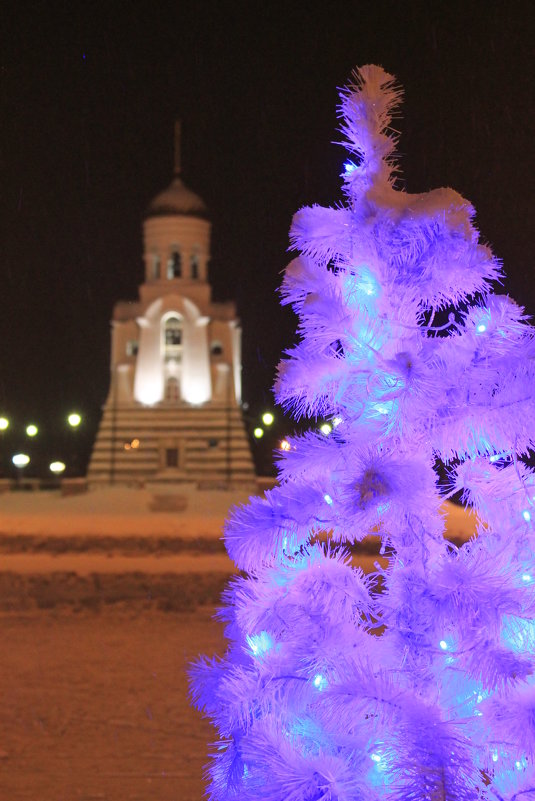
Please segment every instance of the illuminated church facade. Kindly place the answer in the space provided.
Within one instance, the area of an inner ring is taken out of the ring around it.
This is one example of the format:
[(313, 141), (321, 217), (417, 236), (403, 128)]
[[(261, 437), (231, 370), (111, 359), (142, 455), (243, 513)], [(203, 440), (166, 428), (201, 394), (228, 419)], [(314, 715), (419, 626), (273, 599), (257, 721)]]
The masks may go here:
[(216, 303), (212, 301), (208, 273), (211, 227), (204, 202), (184, 184), (180, 176), (179, 146), (175, 143), (175, 173), (171, 184), (150, 203), (143, 224), (145, 279), (140, 287), (138, 302), (118, 302), (114, 308), (111, 333), (111, 375), (110, 388), (88, 470), (88, 480), (92, 482), (164, 480), (227, 483), (254, 480), (254, 466), (241, 411), (241, 331), (234, 302)]

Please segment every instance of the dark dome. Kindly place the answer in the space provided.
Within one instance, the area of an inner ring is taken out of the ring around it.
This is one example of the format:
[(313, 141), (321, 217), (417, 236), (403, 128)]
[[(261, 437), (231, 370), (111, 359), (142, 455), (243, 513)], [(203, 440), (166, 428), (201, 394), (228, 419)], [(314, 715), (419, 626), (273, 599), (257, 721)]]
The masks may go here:
[(149, 205), (145, 217), (183, 215), (207, 218), (208, 211), (206, 206), (201, 198), (191, 190), (185, 186), (180, 177), (176, 176), (168, 187), (154, 198)]

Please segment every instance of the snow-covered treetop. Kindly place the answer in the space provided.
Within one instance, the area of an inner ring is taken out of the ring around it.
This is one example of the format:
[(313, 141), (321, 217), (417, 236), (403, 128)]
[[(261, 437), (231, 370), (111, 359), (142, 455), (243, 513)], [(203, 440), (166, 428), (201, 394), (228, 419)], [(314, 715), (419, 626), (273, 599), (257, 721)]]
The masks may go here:
[[(221, 738), (210, 770), (213, 801), (523, 801), (535, 794), (535, 473), (522, 458), (535, 444), (535, 336), (522, 309), (505, 295), (492, 294), (502, 269), (490, 249), (480, 242), (471, 204), (449, 188), (411, 196), (395, 187), (395, 133), (389, 127), (401, 94), (392, 77), (379, 67), (365, 66), (342, 93), (342, 128), (351, 157), (343, 173), (343, 204), (300, 209), (292, 223), (291, 242), (300, 253), (287, 268), (280, 295), (297, 312), (300, 341), (284, 355), (275, 388), (278, 401), (296, 415), (312, 418), (309, 431), (289, 438), (279, 458), (279, 485), (231, 513), (225, 528), (226, 551), (245, 574), (234, 581), (224, 598), (229, 650), (223, 659), (199, 664), (195, 677), (196, 702), (217, 724)], [(441, 504), (445, 492), (459, 492), (478, 514), (478, 537), (460, 546), (445, 540)], [(382, 561), (366, 576), (345, 549), (372, 534), (380, 540)], [(438, 456), (447, 465), (449, 488), (439, 488), (434, 466)]]

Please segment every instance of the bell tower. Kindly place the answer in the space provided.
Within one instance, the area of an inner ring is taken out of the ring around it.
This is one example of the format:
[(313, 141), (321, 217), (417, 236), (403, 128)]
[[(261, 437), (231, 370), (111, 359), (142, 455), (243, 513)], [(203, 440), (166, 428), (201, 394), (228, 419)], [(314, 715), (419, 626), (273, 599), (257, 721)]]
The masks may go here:
[(212, 301), (208, 273), (211, 226), (204, 201), (185, 185), (181, 178), (180, 123), (175, 124), (174, 174), (171, 183), (150, 202), (143, 223), (143, 253), (145, 279), (139, 288), (139, 299), (136, 303), (119, 301), (113, 309), (110, 388), (88, 471), (88, 481), (95, 482), (160, 480), (226, 483), (247, 480), (254, 481), (254, 468), (241, 412), (241, 331), (234, 302), (216, 303)]

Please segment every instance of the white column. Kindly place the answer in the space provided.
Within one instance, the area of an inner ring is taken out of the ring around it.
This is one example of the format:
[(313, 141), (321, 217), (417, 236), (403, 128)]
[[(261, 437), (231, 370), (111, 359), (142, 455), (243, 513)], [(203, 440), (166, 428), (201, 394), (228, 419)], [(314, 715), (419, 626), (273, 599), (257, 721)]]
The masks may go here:
[(234, 321), (229, 323), (232, 346), (232, 354), (234, 385), (234, 393), (235, 399), (238, 404), (241, 404), (242, 396), (241, 371), (242, 371), (241, 356), (241, 327)]
[(181, 387), (181, 394), (184, 401), (196, 405), (210, 401), (212, 396), (208, 339), (208, 317), (199, 317), (195, 320), (185, 319), (184, 324), (183, 359)]
[(161, 352), (161, 336), (159, 319), (148, 320), (144, 317), (137, 320), (140, 330), (139, 348), (137, 358), (134, 385), (134, 399), (145, 405), (153, 405), (161, 401), (164, 396), (164, 379), (163, 360)]

